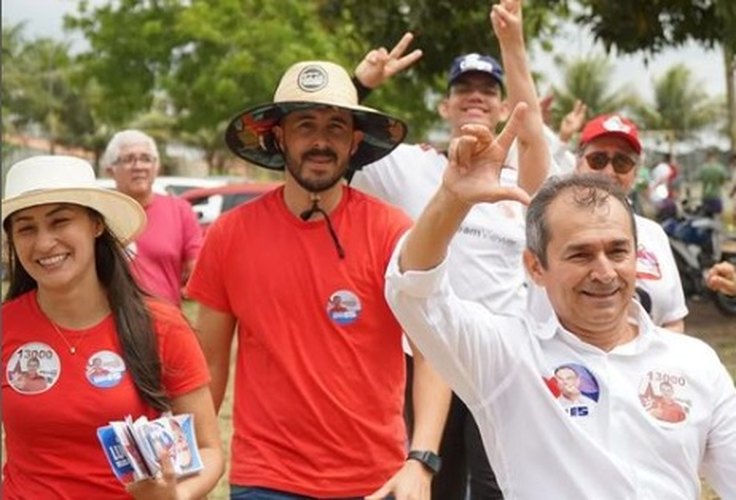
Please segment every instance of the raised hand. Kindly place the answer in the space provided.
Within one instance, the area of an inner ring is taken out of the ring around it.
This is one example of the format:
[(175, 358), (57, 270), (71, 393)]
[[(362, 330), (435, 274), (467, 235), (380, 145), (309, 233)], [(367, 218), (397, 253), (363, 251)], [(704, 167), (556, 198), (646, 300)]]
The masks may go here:
[(587, 106), (580, 100), (576, 100), (572, 111), (569, 112), (561, 121), (559, 133), (559, 137), (562, 142), (567, 142), (571, 139), (572, 135), (580, 130), (584, 124), (587, 111)]
[(500, 181), (500, 173), (512, 142), (523, 122), (527, 107), (526, 103), (519, 103), (514, 109), (508, 122), (496, 139), (489, 129), (483, 125), (467, 124), (461, 128), (462, 135), (452, 140), (448, 153), (449, 162), (443, 178), (443, 187), (458, 200), (468, 204), (506, 200), (513, 200), (528, 204), (530, 196), (522, 189), (515, 186), (501, 186)]
[(491, 23), (495, 34), (502, 44), (520, 43), (523, 44), (523, 26), (521, 0), (501, 0), (499, 3), (492, 6), (490, 16)]
[(419, 48), (404, 56), (404, 54), (414, 38), (412, 33), (407, 32), (391, 50), (390, 52), (384, 47), (369, 51), (355, 69), (354, 73), (359, 82), (364, 86), (370, 89), (375, 89), (393, 76), (409, 67), (422, 57), (423, 53)]

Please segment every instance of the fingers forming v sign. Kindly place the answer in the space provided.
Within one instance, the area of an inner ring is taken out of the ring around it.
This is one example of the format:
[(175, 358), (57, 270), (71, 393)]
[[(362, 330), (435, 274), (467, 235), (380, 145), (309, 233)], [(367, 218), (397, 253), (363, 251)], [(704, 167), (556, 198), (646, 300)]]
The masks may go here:
[(517, 186), (501, 186), (500, 181), (500, 173), (511, 145), (525, 117), (527, 107), (526, 103), (519, 103), (514, 109), (512, 115), (501, 133), (495, 139), (489, 129), (483, 125), (469, 124), (462, 126), (462, 135), (451, 142), (448, 154), (449, 162), (443, 181), (446, 188), (457, 198), (469, 204), (481, 202), (495, 202), (505, 200), (518, 201), (527, 205), (530, 197), (525, 191)]
[(493, 5), (491, 9), (490, 17), (493, 30), (499, 40), (522, 42), (523, 38), (521, 0), (502, 0), (497, 4)]
[(390, 52), (384, 47), (372, 50), (368, 53), (355, 69), (355, 75), (361, 83), (368, 88), (375, 89), (396, 74), (408, 68), (421, 58), (423, 54), (421, 50), (417, 49), (406, 55), (404, 54), (414, 38), (413, 33), (407, 32), (402, 37), (396, 45), (392, 48)]

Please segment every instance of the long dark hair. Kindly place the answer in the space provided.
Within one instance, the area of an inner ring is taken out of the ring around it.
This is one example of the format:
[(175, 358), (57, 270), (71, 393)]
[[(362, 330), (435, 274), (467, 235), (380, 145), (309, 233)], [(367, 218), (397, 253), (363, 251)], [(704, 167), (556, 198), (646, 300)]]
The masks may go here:
[[(171, 402), (163, 387), (162, 380), (162, 368), (158, 350), (158, 342), (154, 330), (153, 319), (145, 303), (146, 294), (138, 285), (131, 274), (123, 247), (104, 222), (102, 215), (89, 207), (90, 216), (100, 221), (105, 229), (95, 241), (95, 265), (98, 278), (105, 288), (121, 346), (125, 363), (128, 368), (137, 391), (146, 404), (161, 412), (170, 410)], [(4, 301), (11, 300), (39, 287), (37, 283), (20, 264), (12, 242), (11, 217), (7, 217), (3, 225), (8, 238), (8, 263), (9, 285)]]

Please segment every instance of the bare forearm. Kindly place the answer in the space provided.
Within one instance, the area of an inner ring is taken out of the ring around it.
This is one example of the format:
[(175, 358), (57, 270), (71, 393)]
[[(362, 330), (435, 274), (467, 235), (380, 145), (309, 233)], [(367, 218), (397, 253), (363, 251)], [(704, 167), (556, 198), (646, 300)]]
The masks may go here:
[(218, 448), (200, 448), (200, 453), (204, 467), (202, 471), (196, 475), (183, 479), (177, 483), (177, 492), (178, 498), (195, 500), (205, 498), (210, 491), (214, 488), (224, 472), (224, 462), (222, 450)]
[(440, 264), (445, 257), (450, 242), (470, 209), (470, 205), (456, 198), (441, 187), (430, 201), (408, 234), (400, 255), (399, 264), (402, 271), (431, 269)]
[(667, 329), (673, 331), (681, 333), (684, 332), (684, 320), (680, 319), (678, 320), (673, 321), (663, 324), (662, 326)]

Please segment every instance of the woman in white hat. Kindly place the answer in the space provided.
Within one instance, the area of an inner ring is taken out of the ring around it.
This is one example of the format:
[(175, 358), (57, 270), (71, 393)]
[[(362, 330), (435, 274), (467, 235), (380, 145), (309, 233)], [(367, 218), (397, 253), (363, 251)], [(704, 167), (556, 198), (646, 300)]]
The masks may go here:
[[(92, 165), (81, 159), (62, 156), (37, 156), (14, 164), (8, 172), (2, 207), (2, 224), (8, 240), (9, 288), (2, 306), (3, 422), (6, 434), (7, 457), (2, 488), (4, 499), (27, 498), (151, 498), (200, 498), (213, 488), (223, 471), (223, 459), (209, 386), (209, 372), (195, 336), (178, 309), (146, 297), (131, 277), (122, 245), (134, 239), (145, 226), (145, 215), (139, 204), (124, 194), (97, 188)], [(176, 482), (171, 464), (164, 460), (164, 474), (156, 479), (136, 482), (127, 489), (113, 476), (95, 432), (97, 428), (126, 416), (155, 418), (166, 411), (193, 414), (204, 469), (198, 474)]]

